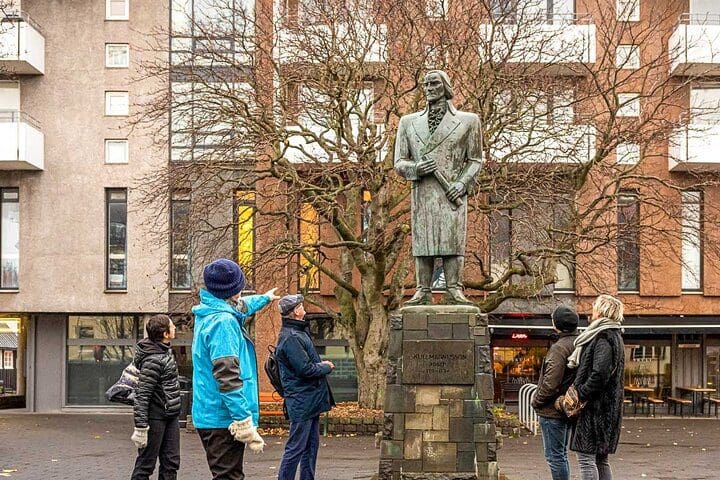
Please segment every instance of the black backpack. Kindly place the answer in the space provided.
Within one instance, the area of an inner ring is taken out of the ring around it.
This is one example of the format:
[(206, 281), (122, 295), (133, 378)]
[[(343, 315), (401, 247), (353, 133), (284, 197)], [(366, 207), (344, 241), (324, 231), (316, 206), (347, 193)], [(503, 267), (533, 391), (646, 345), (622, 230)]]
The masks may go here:
[(279, 365), (279, 361), (276, 355), (276, 348), (271, 345), (268, 349), (269, 354), (264, 366), (265, 371), (274, 390), (282, 397), (284, 396), (284, 392), (281, 380)]

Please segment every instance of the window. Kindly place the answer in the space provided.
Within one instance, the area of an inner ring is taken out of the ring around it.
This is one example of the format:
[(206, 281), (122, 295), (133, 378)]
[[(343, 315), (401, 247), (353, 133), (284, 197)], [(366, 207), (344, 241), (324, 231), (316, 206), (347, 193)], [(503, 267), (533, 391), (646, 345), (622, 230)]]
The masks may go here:
[(106, 189), (106, 245), (107, 259), (106, 286), (107, 290), (127, 290), (127, 189)]
[(444, 18), (448, 11), (448, 4), (449, 0), (426, 0), (426, 13), (428, 17), (433, 18)]
[(20, 238), (20, 224), (19, 191), (17, 188), (0, 188), (0, 267), (1, 271), (0, 278), (0, 289), (17, 289), (19, 285), (18, 279), (19, 275), (19, 260), (20, 252), (19, 248)]
[(251, 190), (236, 190), (235, 197), (236, 233), (237, 259), (238, 263), (247, 274), (247, 284), (246, 289), (253, 289), (254, 281), (255, 228), (256, 198), (255, 192)]
[(664, 398), (670, 395), (672, 369), (671, 340), (659, 338), (651, 340), (626, 340), (624, 351), (625, 360), (624, 379), (625, 386), (652, 388), (654, 396), (658, 398)]
[(14, 355), (13, 351), (4, 351), (3, 354), (3, 368), (7, 370), (13, 370), (14, 368)]
[(640, 62), (639, 47), (636, 45), (619, 45), (616, 50), (616, 67), (620, 69), (638, 69), (640, 66)]
[(129, 20), (129, 0), (106, 0), (106, 20)]
[(701, 291), (702, 285), (702, 193), (698, 191), (686, 191), (681, 194), (682, 205), (682, 291)]
[(632, 22), (636, 22), (640, 20), (640, 0), (617, 0), (616, 6), (617, 8), (617, 20), (621, 21)]
[(618, 164), (629, 165), (634, 165), (640, 162), (640, 145), (633, 143), (619, 143), (616, 147), (616, 160)]
[(618, 290), (623, 291), (639, 291), (639, 285), (639, 202), (636, 194), (630, 192), (620, 193), (618, 200), (618, 222), (617, 245)]
[(301, 207), (301, 213), (299, 225), (300, 241), (299, 269), (300, 273), (300, 289), (305, 290), (319, 290), (319, 270), (317, 264), (319, 261), (319, 257), (316, 245), (320, 237), (319, 216), (317, 211), (311, 204), (303, 203)]
[(105, 163), (112, 164), (124, 164), (128, 163), (129, 149), (128, 139), (107, 139), (105, 142)]
[(368, 243), (369, 239), (368, 234), (372, 218), (371, 204), (372, 202), (372, 196), (371, 191), (363, 190), (362, 194), (361, 213), (362, 217), (361, 222), (361, 238), (363, 243)]
[(192, 286), (191, 260), (190, 216), (191, 212), (190, 195), (188, 191), (173, 191), (171, 199), (171, 288), (175, 290), (189, 290)]
[(640, 95), (637, 93), (622, 93), (618, 95), (618, 104), (617, 117), (638, 117), (640, 114)]
[(106, 68), (129, 68), (129, 44), (106, 44)]
[(490, 3), (492, 17), (495, 21), (503, 23), (515, 23), (517, 14), (518, 6), (517, 4), (518, 0), (491, 0), (491, 5)]
[(129, 96), (128, 92), (118, 91), (109, 91), (105, 93), (105, 114), (108, 116), (125, 116), (129, 115)]
[(510, 210), (505, 209), (503, 210), (493, 210), (489, 216), (489, 220), (490, 268), (490, 272), (493, 282), (498, 281), (510, 267), (511, 245), (511, 237), (512, 227)]
[(142, 334), (137, 317), (132, 316), (118, 315), (97, 315), (68, 316), (67, 335), (67, 362), (66, 367), (67, 389), (67, 405), (110, 405), (103, 394), (120, 376), (124, 368), (133, 360), (135, 343)]
[[(552, 238), (554, 247), (561, 247), (567, 243), (567, 239), (562, 238), (566, 236), (565, 232), (572, 228), (572, 210), (569, 204), (565, 201), (560, 200), (552, 205), (553, 217), (553, 224), (555, 231)], [(575, 289), (575, 260), (574, 255), (570, 258), (565, 256), (559, 256), (555, 274), (554, 292), (573, 292)]]

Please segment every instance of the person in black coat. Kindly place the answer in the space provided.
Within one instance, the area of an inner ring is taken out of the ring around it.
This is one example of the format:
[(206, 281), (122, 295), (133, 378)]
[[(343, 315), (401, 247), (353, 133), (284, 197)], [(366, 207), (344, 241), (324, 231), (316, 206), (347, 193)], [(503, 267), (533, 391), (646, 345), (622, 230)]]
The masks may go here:
[(575, 349), (568, 362), (570, 368), (578, 367), (574, 384), (580, 402), (587, 402), (577, 418), (569, 448), (577, 453), (581, 480), (612, 480), (612, 473), (608, 459), (609, 454), (614, 454), (618, 446), (622, 421), (624, 358), (624, 345), (621, 335), (621, 326), (624, 308), (621, 301), (609, 295), (600, 295), (593, 304), (592, 321), (589, 326), (575, 341)]
[(319, 442), (319, 417), (321, 413), (329, 411), (335, 403), (326, 378), (335, 367), (331, 361), (322, 361), (317, 352), (310, 337), (308, 325), (304, 320), (305, 314), (302, 295), (288, 295), (280, 299), (279, 306), (282, 317), (282, 327), (279, 335), (276, 354), (278, 360), (286, 410), (286, 414), (290, 421), (290, 433), (285, 448), (278, 475), (278, 480), (294, 480), (298, 465), (300, 465), (300, 480), (314, 480)]
[(175, 326), (168, 315), (156, 315), (149, 319), (146, 326), (147, 337), (137, 344), (134, 362), (139, 371), (138, 384), (136, 391), (134, 406), (134, 432), (131, 439), (139, 450), (132, 475), (130, 480), (147, 480), (153, 472), (158, 458), (160, 463), (158, 480), (176, 480), (180, 462), (179, 414), (181, 409), (181, 404), (177, 365), (171, 349), (170, 342), (175, 336)]

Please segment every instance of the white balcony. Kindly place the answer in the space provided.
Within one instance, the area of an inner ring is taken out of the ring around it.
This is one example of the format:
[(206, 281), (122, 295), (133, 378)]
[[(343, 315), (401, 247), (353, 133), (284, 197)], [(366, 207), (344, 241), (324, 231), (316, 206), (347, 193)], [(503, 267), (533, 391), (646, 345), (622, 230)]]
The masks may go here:
[(0, 110), (0, 170), (44, 170), (44, 136), (37, 123), (25, 114), (18, 111), (8, 110)]
[(282, 64), (303, 63), (324, 63), (330, 61), (337, 61), (352, 64), (384, 62), (387, 57), (387, 27), (383, 24), (375, 24), (369, 19), (366, 23), (358, 21), (332, 25), (318, 24), (307, 25), (302, 27), (286, 28), (280, 31), (276, 52), (276, 57)]
[(577, 124), (559, 123), (557, 124), (537, 125), (532, 128), (524, 128), (519, 125), (515, 128), (509, 128), (500, 133), (493, 141), (490, 153), (497, 162), (545, 164), (554, 165), (579, 165), (589, 162), (594, 158), (596, 151), (596, 130), (594, 126), (586, 124)]
[(44, 74), (45, 62), (45, 40), (38, 26), (25, 14), (12, 15), (12, 14), (0, 19), (0, 68), (12, 74), (25, 75), (38, 75)]
[(695, 76), (720, 75), (720, 14), (683, 14), (669, 41), (669, 52), (671, 64), (671, 75), (690, 75)]
[(669, 155), (669, 171), (675, 172), (694, 171), (720, 171), (720, 158), (718, 154), (720, 150), (720, 124), (709, 124), (691, 123), (677, 130), (670, 140)]
[(504, 64), (529, 65), (536, 65), (545, 72), (566, 75), (584, 75), (584, 70), (578, 66), (595, 63), (596, 59), (596, 28), (590, 15), (555, 15), (550, 23), (544, 18), (525, 20), (513, 24), (501, 23), (484, 24), (480, 26), (480, 54), (482, 59)]

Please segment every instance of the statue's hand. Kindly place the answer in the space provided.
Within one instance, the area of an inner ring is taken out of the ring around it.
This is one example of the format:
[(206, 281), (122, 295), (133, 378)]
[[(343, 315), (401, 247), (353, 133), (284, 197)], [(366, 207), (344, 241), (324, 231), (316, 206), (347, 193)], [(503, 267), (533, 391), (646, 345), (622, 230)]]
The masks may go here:
[(424, 176), (433, 173), (437, 168), (437, 164), (434, 159), (424, 157), (417, 165), (417, 174), (420, 176)]
[(461, 182), (453, 182), (450, 187), (446, 194), (448, 199), (452, 202), (454, 202), (461, 197), (466, 194), (465, 185)]

